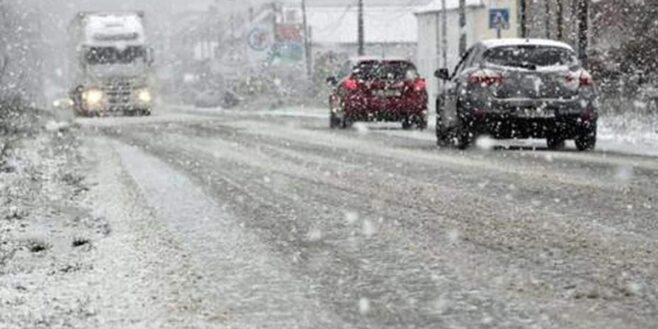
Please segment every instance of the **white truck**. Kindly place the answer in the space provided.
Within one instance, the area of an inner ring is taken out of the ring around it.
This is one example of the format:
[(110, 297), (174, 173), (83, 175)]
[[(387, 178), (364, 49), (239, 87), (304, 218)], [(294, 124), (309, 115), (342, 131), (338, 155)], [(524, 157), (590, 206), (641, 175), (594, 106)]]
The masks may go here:
[(76, 114), (86, 116), (103, 115), (115, 113), (121, 113), (125, 115), (150, 115), (153, 102), (152, 76), (153, 51), (147, 42), (144, 16), (143, 12), (84, 12), (76, 15), (69, 27), (69, 78), (71, 85), (70, 96), (73, 102)]

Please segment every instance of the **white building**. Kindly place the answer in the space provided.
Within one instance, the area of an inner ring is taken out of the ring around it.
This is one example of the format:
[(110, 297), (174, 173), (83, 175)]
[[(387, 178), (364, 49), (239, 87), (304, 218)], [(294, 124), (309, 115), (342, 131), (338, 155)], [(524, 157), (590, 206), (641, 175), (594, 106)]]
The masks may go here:
[[(416, 58), (417, 36), (416, 21), (414, 15), (414, 7), (406, 6), (390, 5), (392, 6), (367, 6), (364, 15), (365, 51), (367, 55), (387, 57), (399, 57), (412, 59)], [(308, 21), (311, 31), (311, 37), (315, 52), (331, 51), (347, 53), (351, 56), (356, 56), (358, 45), (357, 41), (358, 13), (356, 6), (341, 7), (317, 6), (308, 7)]]
[[(435, 0), (425, 7), (416, 11), (418, 35), (417, 65), (420, 72), (428, 81), (428, 86), (431, 98), (430, 107), (434, 107), (434, 99), (438, 93), (439, 83), (433, 75), (436, 69), (446, 67), (452, 72), (459, 60), (459, 0), (445, 0), (446, 6), (447, 27), (446, 31), (447, 39), (447, 63), (442, 58), (443, 47), (442, 32), (442, 0)], [(466, 25), (467, 47), (481, 40), (496, 38), (500, 29), (500, 36), (504, 38), (520, 36), (520, 28), (518, 22), (518, 0), (466, 0)]]

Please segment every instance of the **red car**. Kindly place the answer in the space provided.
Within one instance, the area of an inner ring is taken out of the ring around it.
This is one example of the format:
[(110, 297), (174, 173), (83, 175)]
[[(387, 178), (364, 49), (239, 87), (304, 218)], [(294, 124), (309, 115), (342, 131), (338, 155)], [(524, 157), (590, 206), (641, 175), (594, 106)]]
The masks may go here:
[(427, 129), (428, 99), (427, 86), (426, 82), (419, 74), (416, 68), (411, 62), (404, 60), (380, 59), (359, 59), (351, 68), (349, 74), (340, 81), (336, 77), (331, 77), (326, 80), (335, 87), (329, 99), (330, 109), (330, 128), (346, 128), (356, 121), (376, 121), (401, 122), (404, 129), (409, 129), (414, 126), (420, 129)]

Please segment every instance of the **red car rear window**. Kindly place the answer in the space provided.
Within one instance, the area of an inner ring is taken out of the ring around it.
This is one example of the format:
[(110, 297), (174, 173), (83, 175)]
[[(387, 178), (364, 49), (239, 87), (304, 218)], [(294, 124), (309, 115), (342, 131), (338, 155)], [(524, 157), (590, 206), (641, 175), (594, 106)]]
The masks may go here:
[(376, 80), (380, 79), (393, 80), (413, 80), (419, 77), (418, 73), (414, 65), (408, 62), (402, 61), (363, 61), (356, 65), (352, 73), (353, 78), (360, 80)]

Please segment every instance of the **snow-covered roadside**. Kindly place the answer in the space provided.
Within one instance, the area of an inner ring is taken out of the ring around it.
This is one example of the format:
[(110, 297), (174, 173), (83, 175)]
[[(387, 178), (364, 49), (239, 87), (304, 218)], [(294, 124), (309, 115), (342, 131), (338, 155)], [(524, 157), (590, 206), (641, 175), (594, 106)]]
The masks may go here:
[[(602, 116), (599, 121), (597, 151), (611, 152), (634, 155), (658, 156), (658, 115), (648, 116), (628, 113), (620, 115)], [(274, 116), (285, 117), (314, 118), (323, 119), (327, 118), (327, 109), (312, 107), (291, 106), (268, 110), (261, 110), (251, 113)], [(430, 116), (428, 130), (422, 132), (418, 131), (406, 131), (399, 129), (376, 129), (376, 133), (380, 133), (428, 141), (434, 140), (434, 118)], [(545, 142), (537, 140), (520, 140), (518, 141), (495, 141), (496, 144), (507, 145), (518, 145), (541, 148), (545, 147)], [(354, 127), (361, 132), (370, 131), (372, 127), (393, 127), (400, 126), (393, 123), (360, 123)]]
[(65, 118), (57, 118), (41, 112), (35, 120), (24, 120), (12, 134), (0, 134), (2, 145), (8, 145), (0, 158), (0, 237), (0, 328), (214, 328), (224, 315), (201, 308), (205, 291), (193, 289), (200, 279), (196, 266), (189, 261), (190, 257), (145, 204), (122, 170), (121, 163), (110, 145), (102, 138), (92, 138), (93, 134), (75, 124), (68, 124)]
[(599, 144), (598, 150), (644, 155), (658, 156), (658, 115), (640, 115), (629, 113), (628, 114), (618, 115), (604, 116), (600, 118), (598, 134)]
[(85, 169), (78, 152), (79, 138), (64, 124), (45, 123), (50, 119), (46, 113), (39, 112), (29, 119), (15, 122), (17, 129), (2, 136), (3, 141), (11, 141), (9, 151), (5, 152), (3, 169), (0, 173), (0, 273), (0, 328), (34, 328), (75, 327), (77, 322), (95, 315), (86, 291), (94, 288), (80, 286), (80, 281), (94, 266), (90, 260), (98, 243), (112, 232), (104, 218), (95, 217), (81, 201), (90, 188), (83, 173)]

